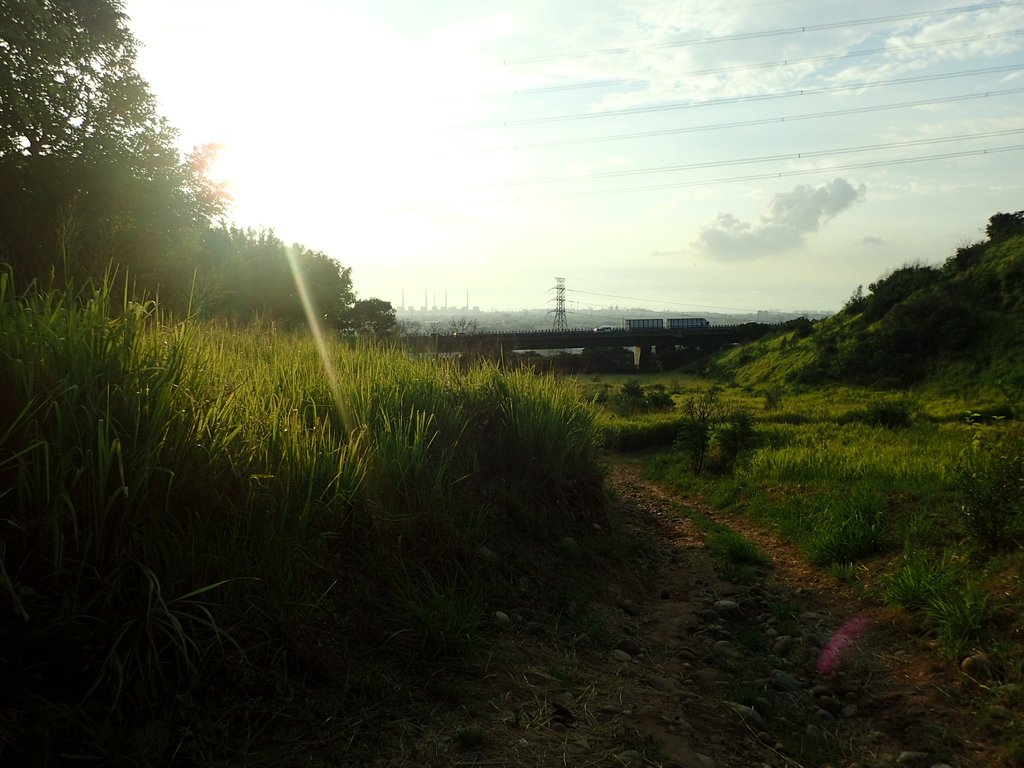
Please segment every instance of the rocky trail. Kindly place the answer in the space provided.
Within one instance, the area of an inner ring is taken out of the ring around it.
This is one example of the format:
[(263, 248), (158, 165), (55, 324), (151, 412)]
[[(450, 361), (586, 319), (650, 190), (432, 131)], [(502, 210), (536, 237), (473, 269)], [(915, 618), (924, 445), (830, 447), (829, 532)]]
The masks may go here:
[(706, 534), (678, 511), (684, 502), (643, 477), (639, 466), (618, 459), (608, 467), (608, 481), (633, 523), (652, 540), (656, 564), (651, 577), (623, 572), (601, 602), (602, 643), (580, 633), (542, 635), (521, 626), (521, 617), (499, 613), (493, 619), (503, 625), (501, 636), (478, 667), (437, 671), (429, 712), (420, 707), (395, 721), (369, 762), (383, 766), (661, 766), (665, 768), (919, 766), (930, 768), (1000, 765), (987, 737), (1000, 726), (999, 715), (980, 721), (970, 706), (982, 684), (918, 646), (892, 617), (862, 602), (828, 575), (807, 565), (793, 548), (742, 518), (703, 508), (700, 512), (744, 535), (770, 557), (773, 565), (752, 579), (722, 569), (705, 547)]

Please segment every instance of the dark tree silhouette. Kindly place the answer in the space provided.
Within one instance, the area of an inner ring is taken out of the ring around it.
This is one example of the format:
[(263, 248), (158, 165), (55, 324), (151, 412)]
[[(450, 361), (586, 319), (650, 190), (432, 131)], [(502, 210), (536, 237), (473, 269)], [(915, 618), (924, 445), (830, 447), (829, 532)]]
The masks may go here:
[(193, 275), (189, 259), (198, 241), (197, 233), (225, 209), (222, 191), (204, 177), (212, 150), (203, 148), (183, 160), (176, 147), (177, 133), (156, 113), (155, 102), (144, 80), (135, 71), (136, 44), (117, 0), (0, 0), (0, 202), (0, 259), (12, 264), (21, 279), (46, 276), (52, 268), (68, 266), (76, 275), (101, 275), (111, 261), (131, 270), (134, 282), (171, 300), (187, 292)]
[(392, 335), (396, 332), (398, 327), (395, 311), (391, 303), (377, 298), (371, 298), (364, 300), (357, 300), (348, 316), (349, 318), (348, 327), (359, 333), (381, 338)]
[(986, 233), (990, 241), (998, 242), (1017, 235), (1024, 234), (1024, 210), (1013, 213), (997, 213), (990, 217), (989, 222), (986, 228)]

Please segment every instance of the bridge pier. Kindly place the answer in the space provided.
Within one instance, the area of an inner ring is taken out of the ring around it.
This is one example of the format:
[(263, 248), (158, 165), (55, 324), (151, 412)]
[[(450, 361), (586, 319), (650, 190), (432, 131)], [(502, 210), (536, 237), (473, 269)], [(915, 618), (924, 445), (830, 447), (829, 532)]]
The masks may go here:
[(651, 345), (634, 346), (634, 364), (637, 371), (642, 372), (656, 369), (656, 354), (655, 347)]

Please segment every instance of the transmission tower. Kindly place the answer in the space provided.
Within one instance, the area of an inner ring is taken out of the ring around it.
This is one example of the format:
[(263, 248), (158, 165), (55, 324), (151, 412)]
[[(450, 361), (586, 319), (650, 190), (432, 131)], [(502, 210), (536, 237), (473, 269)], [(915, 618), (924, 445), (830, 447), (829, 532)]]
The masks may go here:
[(556, 284), (555, 288), (556, 296), (555, 298), (556, 306), (554, 310), (554, 319), (553, 330), (560, 331), (564, 331), (568, 330), (566, 318), (565, 305), (565, 278), (560, 277), (556, 277)]

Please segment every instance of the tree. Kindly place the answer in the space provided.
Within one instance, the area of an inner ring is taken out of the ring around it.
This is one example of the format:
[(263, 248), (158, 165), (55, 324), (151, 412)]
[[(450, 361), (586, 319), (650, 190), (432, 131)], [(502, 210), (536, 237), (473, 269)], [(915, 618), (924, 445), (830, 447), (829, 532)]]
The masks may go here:
[(478, 320), (462, 316), (458, 318), (452, 317), (448, 324), (445, 332), (454, 335), (460, 335), (464, 334), (471, 335), (476, 335), (479, 331), (479, 324)]
[(125, 142), (154, 117), (151, 98), (134, 69), (136, 43), (127, 28), (125, 17), (117, 0), (0, 0), (0, 158), (13, 155), (77, 157), (86, 152), (87, 140), (96, 137)]
[(720, 400), (718, 388), (709, 388), (688, 397), (683, 406), (684, 420), (675, 440), (675, 448), (690, 453), (691, 465), (695, 475), (700, 475), (704, 468), (712, 437), (725, 418), (725, 409)]
[(937, 268), (922, 264), (909, 264), (895, 270), (869, 286), (871, 294), (863, 308), (864, 318), (870, 322), (882, 317), (896, 305), (908, 299), (915, 293), (936, 283), (942, 276)]
[(310, 303), (310, 310), (325, 325), (335, 328), (346, 327), (355, 298), (350, 269), (323, 253), (297, 244), (286, 246), (273, 231), (222, 227), (205, 231), (194, 264), (197, 275), (194, 305), (205, 314), (227, 316), (243, 320), (259, 317), (289, 326), (306, 324), (306, 308), (303, 304), (303, 292)]
[[(310, 250), (298, 244), (292, 246), (296, 261), (306, 282), (308, 293), (320, 318), (327, 324), (336, 328), (344, 328), (353, 310), (353, 305), (358, 306), (353, 289), (351, 274), (351, 268), (343, 266), (323, 252)], [(391, 305), (387, 304), (391, 320), (391, 326), (395, 325), (395, 314)]]
[(1024, 210), (1013, 213), (997, 213), (990, 217), (986, 230), (986, 234), (991, 242), (998, 242), (1017, 235), (1024, 234)]
[(395, 310), (389, 302), (376, 298), (372, 298), (364, 300), (357, 300), (348, 315), (348, 327), (359, 333), (381, 338), (391, 335), (397, 330), (397, 322)]
[(868, 299), (864, 293), (863, 285), (858, 285), (854, 292), (846, 302), (843, 307), (842, 311), (846, 314), (851, 316), (857, 314), (863, 310), (868, 303)]
[[(199, 242), (195, 232), (224, 210), (225, 197), (205, 176), (211, 150), (200, 149), (184, 162), (176, 148), (177, 132), (156, 113), (155, 100), (135, 68), (136, 45), (118, 0), (0, 0), (0, 200), (0, 258), (12, 264), (22, 277), (39, 277), (69, 256), (71, 270), (86, 275), (100, 274), (111, 261), (128, 267), (141, 288), (169, 293), (186, 291), (193, 275), (188, 260)], [(58, 222), (75, 238), (58, 237)]]

